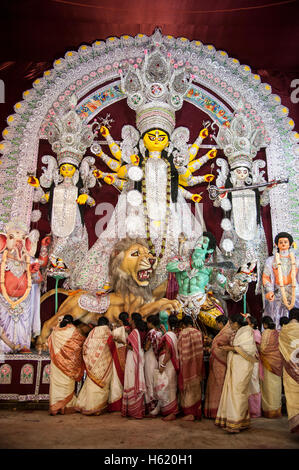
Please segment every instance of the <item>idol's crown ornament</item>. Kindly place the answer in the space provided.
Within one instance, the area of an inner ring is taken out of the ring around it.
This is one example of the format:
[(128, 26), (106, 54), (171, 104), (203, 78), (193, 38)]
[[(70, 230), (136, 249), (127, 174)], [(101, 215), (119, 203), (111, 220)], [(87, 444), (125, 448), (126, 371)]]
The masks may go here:
[(77, 97), (73, 94), (72, 96), (67, 104), (58, 115), (54, 116), (50, 123), (46, 126), (45, 131), (47, 137), (52, 147), (52, 149), (57, 155), (58, 166), (66, 163), (75, 165), (77, 167), (79, 166), (88, 147), (93, 143), (94, 135), (92, 129), (86, 124), (82, 120), (75, 110), (77, 102)]
[(190, 86), (191, 80), (186, 74), (184, 69), (179, 70), (174, 70), (170, 62), (170, 57), (166, 58), (161, 51), (159, 45), (155, 45), (153, 52), (145, 51), (145, 58), (140, 70), (130, 66), (126, 74), (120, 72), (121, 78), (121, 85), (122, 91), (126, 94), (128, 106), (132, 109), (136, 111), (136, 126), (142, 135), (149, 130), (155, 128), (159, 128), (171, 135), (175, 127), (175, 112), (181, 108), (183, 104), (183, 98)]
[(262, 146), (265, 145), (265, 138), (264, 131), (260, 124), (254, 122), (251, 118), (247, 116), (246, 111), (242, 102), (240, 102), (237, 110), (234, 115), (229, 127), (221, 127), (216, 140), (219, 147), (223, 149), (225, 156), (227, 157), (230, 168), (232, 170), (238, 167), (245, 167), (251, 170), (253, 159)]

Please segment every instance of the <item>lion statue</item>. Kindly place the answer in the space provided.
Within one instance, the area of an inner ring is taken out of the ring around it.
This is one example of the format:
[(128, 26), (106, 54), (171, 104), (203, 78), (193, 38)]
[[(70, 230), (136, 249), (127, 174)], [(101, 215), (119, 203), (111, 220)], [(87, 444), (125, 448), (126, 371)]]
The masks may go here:
[[(57, 325), (60, 318), (67, 314), (72, 314), (74, 321), (78, 320), (85, 325), (97, 325), (98, 318), (103, 315), (107, 317), (111, 323), (117, 323), (119, 314), (124, 310), (130, 314), (137, 311), (145, 318), (162, 310), (171, 312), (179, 310), (179, 302), (175, 300), (170, 300), (164, 297), (167, 285), (167, 281), (162, 284), (152, 291), (150, 281), (157, 264), (157, 260), (151, 253), (146, 242), (140, 238), (133, 239), (128, 237), (121, 240), (115, 245), (110, 257), (109, 264), (110, 289), (109, 293), (90, 293), (86, 291), (69, 291), (59, 288), (59, 292), (69, 296), (61, 305), (56, 314), (43, 324), (41, 333), (36, 342), (35, 346), (38, 352), (47, 350), (47, 339), (53, 328)], [(43, 296), (43, 301), (55, 292), (54, 288)], [(81, 331), (88, 332), (87, 327)]]

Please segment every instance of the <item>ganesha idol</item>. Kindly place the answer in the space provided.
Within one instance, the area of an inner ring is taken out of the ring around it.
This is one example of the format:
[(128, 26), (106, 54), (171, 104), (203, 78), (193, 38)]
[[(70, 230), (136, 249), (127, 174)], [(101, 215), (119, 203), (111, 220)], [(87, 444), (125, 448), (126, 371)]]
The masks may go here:
[[(42, 280), (42, 276), (40, 272), (40, 268), (46, 266), (48, 261), (48, 250), (47, 248), (50, 243), (49, 237), (44, 238), (41, 243), (41, 249), (39, 259), (34, 258), (33, 254), (36, 248), (36, 240), (34, 240), (35, 231), (28, 233), (27, 226), (21, 221), (15, 220), (7, 223), (5, 233), (0, 232), (0, 327), (7, 337), (14, 345), (18, 345), (22, 352), (30, 352), (31, 338), (37, 336), (40, 332), (40, 290), (39, 285)], [(5, 353), (11, 352), (11, 348), (0, 339), (0, 350)]]

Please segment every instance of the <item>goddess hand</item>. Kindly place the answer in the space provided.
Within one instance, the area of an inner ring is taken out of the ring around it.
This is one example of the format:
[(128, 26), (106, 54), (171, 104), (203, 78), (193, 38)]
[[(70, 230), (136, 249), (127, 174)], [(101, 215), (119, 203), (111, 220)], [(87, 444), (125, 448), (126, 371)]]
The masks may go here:
[(203, 139), (207, 137), (208, 135), (208, 130), (209, 129), (205, 128), (201, 130), (199, 134), (199, 136)]
[(110, 185), (114, 183), (115, 181), (115, 177), (112, 175), (108, 175), (104, 177), (104, 182), (105, 182)]
[(217, 150), (216, 148), (212, 148), (207, 154), (208, 158), (211, 159), (215, 158), (217, 154)]
[(210, 182), (214, 180), (215, 176), (212, 174), (208, 174), (204, 175), (204, 178), (205, 182)]
[(30, 176), (27, 181), (28, 184), (33, 187), (39, 187), (40, 185), (38, 178), (37, 178), (34, 176)]
[(266, 189), (270, 189), (276, 186), (277, 186), (277, 182), (274, 180), (270, 182), (271, 184), (270, 185), (266, 187)]
[(81, 194), (77, 199), (77, 203), (81, 205), (85, 204), (88, 198), (88, 195), (84, 194)]
[(140, 159), (138, 155), (134, 154), (130, 156), (130, 159), (132, 164), (137, 166), (138, 164), (139, 166)]
[(93, 170), (93, 175), (98, 179), (103, 178), (103, 172), (100, 170)]
[(103, 137), (107, 137), (110, 133), (107, 127), (103, 126), (101, 126), (100, 131), (100, 132)]
[(200, 194), (193, 194), (191, 198), (192, 201), (198, 203), (200, 202), (202, 198)]
[(41, 201), (42, 203), (43, 201), (43, 200), (47, 202), (49, 201), (49, 196), (50, 198), (49, 193), (46, 193), (42, 196)]

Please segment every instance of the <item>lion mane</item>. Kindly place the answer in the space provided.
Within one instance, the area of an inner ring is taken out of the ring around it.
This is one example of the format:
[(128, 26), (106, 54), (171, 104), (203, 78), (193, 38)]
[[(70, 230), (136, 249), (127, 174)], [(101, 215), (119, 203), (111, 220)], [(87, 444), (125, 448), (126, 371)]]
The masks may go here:
[(119, 293), (124, 297), (130, 293), (131, 293), (136, 297), (140, 297), (144, 299), (144, 301), (149, 302), (153, 300), (152, 291), (150, 285), (146, 286), (138, 286), (130, 274), (121, 269), (121, 265), (125, 255), (125, 251), (130, 248), (133, 244), (139, 244), (149, 249), (147, 242), (143, 239), (139, 238), (133, 238), (127, 237), (127, 238), (120, 240), (114, 247), (109, 260), (109, 272), (110, 284), (113, 291)]

